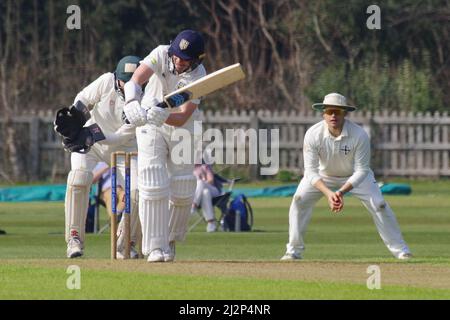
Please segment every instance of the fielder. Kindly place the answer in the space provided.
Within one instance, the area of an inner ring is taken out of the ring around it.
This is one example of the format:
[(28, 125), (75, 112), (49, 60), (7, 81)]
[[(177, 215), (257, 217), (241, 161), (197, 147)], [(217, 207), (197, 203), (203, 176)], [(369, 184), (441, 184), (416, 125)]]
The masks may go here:
[(361, 127), (345, 118), (348, 112), (355, 111), (356, 107), (347, 105), (346, 97), (336, 93), (327, 94), (322, 103), (313, 104), (314, 109), (322, 111), (324, 120), (311, 127), (305, 134), (303, 150), (304, 162), (304, 176), (299, 185), (291, 203), (289, 214), (289, 240), (286, 253), (280, 260), (287, 261), (301, 259), (305, 248), (304, 241), (304, 236), (311, 217), (314, 204), (324, 195), (327, 197), (330, 209), (337, 214), (344, 208), (344, 194), (349, 192), (359, 199), (371, 214), (380, 235), (386, 246), (397, 259), (410, 259), (412, 255), (402, 236), (398, 223), (393, 212), (383, 197), (369, 165), (370, 161), (370, 144), (368, 135)]
[[(197, 31), (185, 30), (178, 34), (171, 44), (158, 46), (143, 60), (130, 81), (125, 84), (125, 94), (126, 104), (124, 112), (129, 122), (139, 127), (136, 132), (138, 145), (139, 185), (139, 212), (143, 235), (142, 250), (150, 262), (162, 262), (173, 261), (175, 257), (175, 242), (184, 240), (197, 180), (193, 174), (194, 160), (178, 162), (172, 156), (173, 149), (180, 142), (172, 140), (171, 136), (177, 128), (185, 128), (190, 135), (190, 147), (193, 151), (194, 120), (199, 118), (198, 106), (201, 100), (197, 99), (186, 102), (171, 112), (167, 109), (156, 107), (157, 102), (162, 101), (163, 96), (206, 75), (202, 61), (205, 55), (203, 38)], [(141, 85), (149, 79), (144, 96), (140, 104)]]
[[(120, 60), (114, 73), (105, 73), (81, 91), (75, 98), (73, 107), (59, 109), (55, 122), (55, 131), (62, 135), (64, 148), (71, 152), (71, 170), (68, 175), (65, 202), (65, 212), (67, 252), (68, 259), (83, 256), (85, 240), (85, 225), (88, 206), (90, 188), (93, 180), (93, 170), (98, 162), (102, 161), (110, 164), (111, 153), (117, 151), (134, 152), (138, 150), (135, 135), (135, 127), (131, 125), (123, 125), (122, 120), (123, 108), (125, 104), (123, 87), (125, 82), (129, 81), (133, 73), (139, 65), (140, 58), (135, 56), (126, 56)], [(137, 212), (137, 182), (136, 160), (133, 158), (131, 168), (131, 193), (132, 197), (130, 222), (131, 228), (131, 258), (138, 258), (138, 254), (135, 248), (139, 223)], [(123, 223), (119, 224), (118, 231), (117, 258), (123, 258), (124, 250)], [(118, 185), (124, 185), (125, 166), (123, 157), (119, 157), (117, 165), (118, 171)]]
[(216, 223), (215, 214), (213, 204), (213, 198), (219, 196), (221, 193), (220, 188), (218, 188), (219, 183), (215, 181), (214, 173), (210, 165), (205, 163), (205, 164), (195, 164), (194, 174), (197, 179), (197, 185), (191, 211), (193, 212), (201, 207), (204, 219), (207, 223), (206, 230), (208, 232), (215, 232), (217, 228)]

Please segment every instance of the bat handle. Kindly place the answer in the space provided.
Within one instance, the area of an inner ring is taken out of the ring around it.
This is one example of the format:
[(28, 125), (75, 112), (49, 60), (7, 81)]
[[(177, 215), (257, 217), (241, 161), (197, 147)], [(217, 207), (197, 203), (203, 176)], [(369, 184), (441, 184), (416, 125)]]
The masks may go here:
[(124, 111), (122, 113), (122, 122), (126, 124), (130, 124), (129, 120), (128, 120)]
[[(171, 96), (165, 98), (163, 102), (159, 103), (161, 104), (164, 103), (164, 106), (160, 106), (163, 108), (171, 108), (178, 107), (191, 99), (191, 97), (190, 93), (186, 92), (182, 92), (182, 93), (175, 94)], [(159, 106), (159, 105), (160, 104), (156, 105)]]
[(164, 101), (161, 102), (156, 105), (156, 106), (160, 108), (168, 108), (168, 104)]

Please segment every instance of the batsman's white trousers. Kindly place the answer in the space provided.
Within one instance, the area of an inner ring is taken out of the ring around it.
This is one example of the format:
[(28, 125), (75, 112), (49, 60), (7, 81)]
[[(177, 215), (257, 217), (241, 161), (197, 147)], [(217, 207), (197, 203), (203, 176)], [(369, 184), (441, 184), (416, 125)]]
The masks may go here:
[[(69, 174), (66, 196), (65, 207), (66, 231), (66, 241), (67, 243), (72, 235), (77, 234), (80, 238), (84, 243), (85, 225), (88, 206), (89, 192), (92, 182), (92, 180), (86, 182), (84, 186), (71, 186), (70, 178), (71, 174)], [(92, 172), (98, 162), (105, 162), (110, 166), (111, 152), (101, 152), (101, 146), (94, 146), (87, 154), (71, 153), (71, 172), (77, 172), (80, 170), (87, 172)], [(136, 159), (134, 156), (131, 161), (131, 182), (130, 186), (133, 197), (131, 204), (131, 225), (134, 226), (138, 223), (137, 206), (137, 166)], [(117, 158), (117, 185), (125, 186), (124, 180), (125, 174), (125, 160), (122, 156)], [(136, 242), (137, 238), (137, 228), (132, 227), (131, 240)], [(137, 146), (133, 148), (123, 148), (123, 151), (130, 152), (137, 152)], [(73, 200), (78, 199), (83, 199), (82, 203)], [(82, 192), (82, 196), (78, 195)]]
[[(403, 238), (395, 216), (391, 208), (384, 199), (372, 172), (370, 172), (362, 183), (350, 191), (351, 194), (359, 199), (371, 214), (380, 236), (387, 247), (394, 256), (398, 258), (403, 253), (410, 253), (409, 249)], [(289, 241), (287, 245), (287, 253), (296, 254), (300, 254), (305, 250), (304, 237), (315, 203), (324, 195), (320, 191), (313, 186), (306, 179), (302, 179), (298, 187), (291, 203), (289, 214)], [(339, 189), (348, 179), (348, 177), (333, 177), (321, 176), (324, 183), (332, 190)]]
[[(183, 241), (187, 230), (189, 216), (196, 185), (196, 180), (193, 174), (194, 165), (193, 156), (194, 150), (193, 145), (194, 141), (192, 132), (184, 128), (180, 129), (187, 134), (181, 142), (171, 137), (177, 128), (166, 125), (159, 127), (152, 125), (146, 125), (138, 128), (136, 132), (138, 145), (139, 182), (138, 186), (140, 197), (139, 213), (140, 217), (143, 237), (142, 248), (143, 254), (148, 255), (152, 250), (159, 249), (165, 251), (169, 250), (169, 241)], [(186, 161), (179, 161), (177, 152), (171, 153), (181, 146), (182, 142), (191, 154)]]

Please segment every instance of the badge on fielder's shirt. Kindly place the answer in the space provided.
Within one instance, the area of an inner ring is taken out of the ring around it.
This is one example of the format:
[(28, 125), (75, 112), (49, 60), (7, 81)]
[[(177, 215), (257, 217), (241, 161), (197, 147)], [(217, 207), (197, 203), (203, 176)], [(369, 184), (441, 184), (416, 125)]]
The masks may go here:
[(346, 156), (351, 150), (346, 144), (344, 147), (339, 150), (342, 151), (343, 151)]

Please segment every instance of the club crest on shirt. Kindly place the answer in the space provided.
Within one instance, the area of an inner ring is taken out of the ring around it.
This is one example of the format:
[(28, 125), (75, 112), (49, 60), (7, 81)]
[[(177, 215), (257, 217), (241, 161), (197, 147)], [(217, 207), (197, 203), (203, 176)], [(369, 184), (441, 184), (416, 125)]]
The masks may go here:
[(176, 88), (177, 89), (179, 89), (186, 86), (186, 83), (182, 80), (181, 80), (177, 83)]
[(344, 147), (340, 148), (340, 152), (341, 150), (346, 156), (349, 152), (350, 154), (351, 148), (350, 150), (349, 146), (345, 145)]

